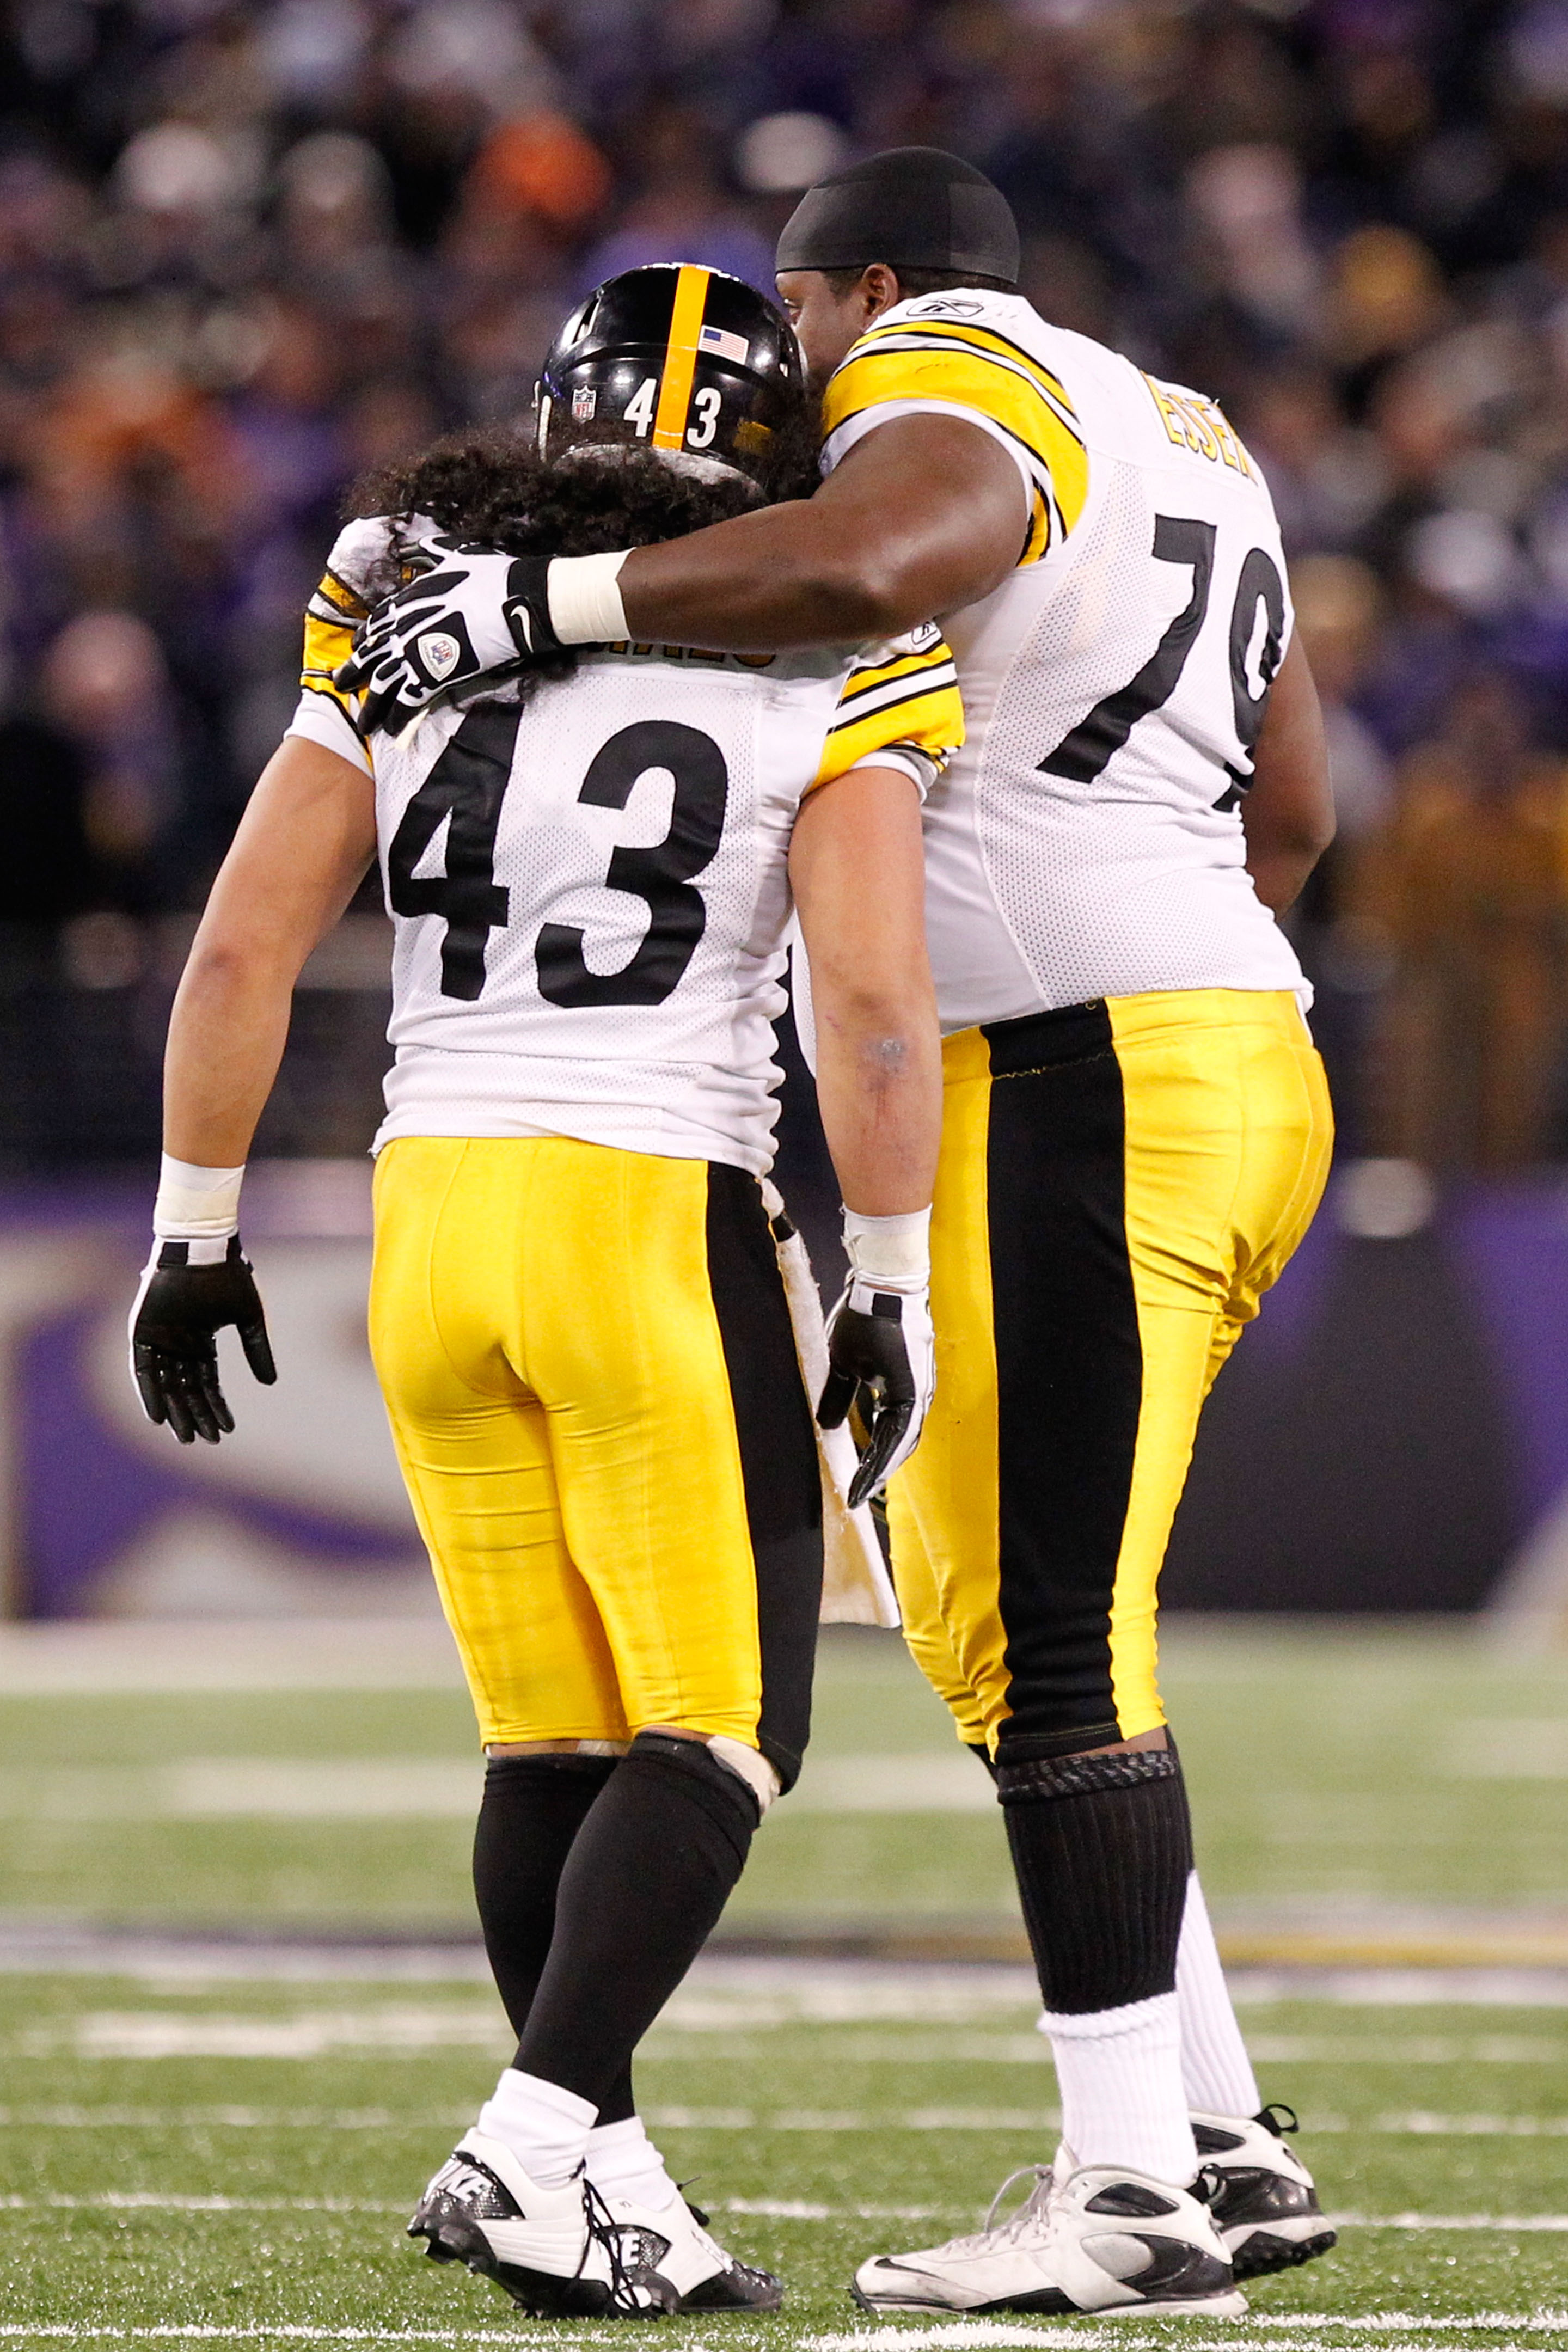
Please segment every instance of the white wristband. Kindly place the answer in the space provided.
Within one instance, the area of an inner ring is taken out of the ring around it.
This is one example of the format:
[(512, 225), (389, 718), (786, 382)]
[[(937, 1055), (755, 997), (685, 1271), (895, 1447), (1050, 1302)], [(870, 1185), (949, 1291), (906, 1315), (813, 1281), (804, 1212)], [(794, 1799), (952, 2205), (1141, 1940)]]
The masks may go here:
[(197, 1241), (224, 1240), (237, 1230), (238, 1204), (246, 1166), (217, 1170), (180, 1161), (163, 1154), (153, 1223), (156, 1239)]
[(844, 1243), (852, 1273), (889, 1289), (911, 1290), (924, 1287), (930, 1280), (930, 1207), (916, 1213), (881, 1216), (863, 1215), (846, 1207), (844, 1213)]
[(551, 624), (563, 645), (615, 643), (625, 640), (630, 635), (616, 578), (630, 551), (571, 558), (556, 558), (550, 564), (547, 575), (547, 594)]

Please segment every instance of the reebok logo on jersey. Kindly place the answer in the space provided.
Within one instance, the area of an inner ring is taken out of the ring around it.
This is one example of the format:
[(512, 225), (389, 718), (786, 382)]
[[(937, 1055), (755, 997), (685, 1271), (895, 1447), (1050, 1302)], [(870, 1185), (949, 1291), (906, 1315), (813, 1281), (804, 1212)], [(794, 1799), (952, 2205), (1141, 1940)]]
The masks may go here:
[(431, 632), (416, 639), (416, 647), (421, 665), (431, 678), (438, 684), (444, 682), (457, 667), (462, 649), (457, 638), (445, 632)]

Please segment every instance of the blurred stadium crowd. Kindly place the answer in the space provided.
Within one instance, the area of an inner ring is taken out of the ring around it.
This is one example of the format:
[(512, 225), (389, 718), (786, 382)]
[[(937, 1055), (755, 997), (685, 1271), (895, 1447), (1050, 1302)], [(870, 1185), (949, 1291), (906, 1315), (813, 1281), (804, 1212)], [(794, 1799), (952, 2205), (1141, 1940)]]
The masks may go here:
[[(455, 424), (521, 412), (551, 331), (574, 298), (608, 271), (653, 259), (697, 258), (771, 288), (772, 241), (801, 187), (855, 153), (904, 142), (947, 145), (986, 167), (1015, 205), (1026, 237), (1025, 290), (1047, 314), (1220, 397), (1265, 467), (1283, 518), (1301, 623), (1329, 705), (1342, 833), (1300, 919), (1345, 1125), (1354, 1147), (1458, 1166), (1511, 1167), (1568, 1148), (1568, 0), (10, 0), (0, 45), (0, 800), (10, 853), (0, 866), (0, 1162), (121, 1152), (152, 1139), (151, 1087), (170, 952), (292, 707), (300, 610), (354, 475)], [(84, 1054), (122, 1108), (64, 1118), (58, 1070)]]

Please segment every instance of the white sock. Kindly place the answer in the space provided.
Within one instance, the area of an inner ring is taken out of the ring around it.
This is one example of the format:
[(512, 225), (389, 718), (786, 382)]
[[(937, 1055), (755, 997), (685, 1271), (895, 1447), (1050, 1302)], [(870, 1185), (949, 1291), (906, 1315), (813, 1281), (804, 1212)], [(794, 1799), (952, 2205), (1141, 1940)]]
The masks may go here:
[(1062, 2137), (1079, 2165), (1119, 2165), (1181, 2187), (1193, 2179), (1198, 2163), (1182, 2076), (1178, 1998), (1173, 1991), (1102, 2011), (1081, 2014), (1046, 2013), (1041, 2022), (1052, 2043), (1062, 2108)]
[(627, 2200), (656, 2211), (663, 2209), (678, 2197), (679, 2189), (667, 2172), (662, 2156), (648, 2138), (641, 2117), (636, 2116), (613, 2124), (595, 2126), (589, 2135), (585, 2158), (588, 2178), (604, 2197)]
[(1189, 1878), (1177, 1960), (1176, 1992), (1179, 2004), (1182, 2070), (1188, 2106), (1203, 2112), (1237, 2117), (1256, 2116), (1261, 2105), (1260, 2095), (1229, 1996), (1196, 1871)]
[(564, 2186), (583, 2164), (597, 2110), (590, 2102), (559, 2085), (513, 2068), (503, 2070), (493, 2095), (479, 2111), (479, 2130), (504, 2144), (518, 2159), (528, 2177), (541, 2187)]

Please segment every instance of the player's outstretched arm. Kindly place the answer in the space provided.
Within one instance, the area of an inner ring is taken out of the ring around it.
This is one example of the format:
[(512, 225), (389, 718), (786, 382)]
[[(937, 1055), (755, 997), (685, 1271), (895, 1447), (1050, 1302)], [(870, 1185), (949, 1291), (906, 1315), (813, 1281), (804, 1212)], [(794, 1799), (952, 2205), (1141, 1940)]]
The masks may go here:
[(253, 1375), (266, 1383), (276, 1378), (260, 1299), (238, 1242), (237, 1204), (246, 1155), (282, 1055), (295, 980), (310, 950), (342, 914), (375, 850), (374, 786), (364, 772), (321, 745), (287, 738), (261, 777), (212, 892), (176, 994), (164, 1060), (164, 1165), (154, 1218), (155, 1244), (130, 1316), (132, 1379), (150, 1420), (169, 1425), (181, 1443), (216, 1442), (235, 1425), (219, 1382), (215, 1335), (226, 1325), (236, 1326)]
[(1258, 898), (1278, 917), (1298, 898), (1318, 860), (1334, 839), (1335, 819), (1325, 738), (1319, 700), (1305, 649), (1294, 638), (1273, 682), (1255, 755), (1255, 778), (1241, 804), (1248, 869)]
[(892, 635), (973, 604), (1002, 583), (1018, 562), (1029, 516), (1018, 468), (991, 435), (960, 418), (927, 414), (897, 418), (871, 431), (849, 452), (810, 501), (777, 506), (669, 542), (632, 551), (617, 578), (628, 625), (637, 637), (738, 650), (765, 650), (858, 641)]
[(812, 499), (775, 505), (629, 554), (509, 558), (478, 547), (447, 549), (438, 571), (384, 599), (356, 630), (352, 655), (334, 674), (340, 691), (361, 696), (360, 727), (397, 732), (451, 684), (579, 644), (633, 638), (745, 652), (841, 645), (890, 636), (983, 598), (1006, 578), (1021, 554), (1029, 515), (1019, 468), (989, 433), (961, 419), (931, 413), (899, 417), (866, 434)]
[(919, 794), (906, 774), (875, 767), (854, 769), (809, 797), (796, 821), (790, 858), (791, 879), (812, 973), (820, 1110), (844, 1199), (850, 1277), (828, 1326), (830, 1374), (817, 1410), (825, 1427), (841, 1423), (857, 1396), (871, 1435), (848, 1499), (860, 1503), (913, 1451), (934, 1384), (934, 1355), (929, 1309), (929, 1220), (942, 1115), (940, 1035), (925, 941), (923, 862)]

